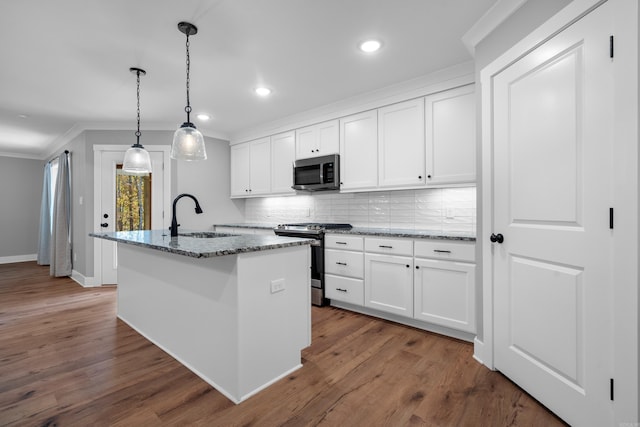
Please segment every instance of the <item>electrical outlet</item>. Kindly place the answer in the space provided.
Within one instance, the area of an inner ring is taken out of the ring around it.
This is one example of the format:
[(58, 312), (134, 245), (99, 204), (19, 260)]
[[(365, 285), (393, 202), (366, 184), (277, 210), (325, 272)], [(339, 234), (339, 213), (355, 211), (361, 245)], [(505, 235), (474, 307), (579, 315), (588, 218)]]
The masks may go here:
[(451, 219), (455, 218), (455, 213), (453, 208), (446, 208), (445, 213), (446, 218)]
[(285, 279), (281, 278), (281, 279), (272, 280), (270, 288), (271, 288), (271, 294), (275, 293), (280, 292), (285, 290)]

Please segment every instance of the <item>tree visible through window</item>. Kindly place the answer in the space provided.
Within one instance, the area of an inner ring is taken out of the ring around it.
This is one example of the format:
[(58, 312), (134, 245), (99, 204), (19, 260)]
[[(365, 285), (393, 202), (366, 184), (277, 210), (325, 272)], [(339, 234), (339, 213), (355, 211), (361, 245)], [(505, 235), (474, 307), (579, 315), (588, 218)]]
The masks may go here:
[(137, 176), (124, 174), (122, 170), (122, 165), (117, 165), (116, 176), (116, 231), (151, 230), (151, 176)]

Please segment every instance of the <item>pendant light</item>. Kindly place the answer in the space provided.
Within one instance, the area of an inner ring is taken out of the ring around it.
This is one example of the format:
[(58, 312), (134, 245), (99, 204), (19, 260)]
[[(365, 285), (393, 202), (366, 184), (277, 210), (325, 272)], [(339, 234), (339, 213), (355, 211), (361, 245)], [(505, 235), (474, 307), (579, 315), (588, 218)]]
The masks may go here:
[(192, 110), (190, 103), (189, 91), (190, 79), (190, 65), (189, 42), (189, 36), (197, 33), (197, 27), (190, 23), (186, 22), (179, 22), (178, 27), (179, 31), (186, 35), (186, 84), (187, 104), (185, 108), (187, 115), (187, 119), (174, 134), (170, 157), (174, 159), (191, 161), (194, 160), (203, 160), (207, 158), (204, 140), (202, 133), (196, 129), (195, 125), (190, 120), (190, 114)]
[(151, 163), (149, 154), (140, 143), (140, 138), (141, 134), (140, 129), (140, 75), (146, 75), (145, 71), (139, 68), (133, 68), (128, 69), (137, 76), (137, 120), (136, 143), (126, 151), (122, 169), (125, 174), (134, 175), (145, 175), (151, 173)]

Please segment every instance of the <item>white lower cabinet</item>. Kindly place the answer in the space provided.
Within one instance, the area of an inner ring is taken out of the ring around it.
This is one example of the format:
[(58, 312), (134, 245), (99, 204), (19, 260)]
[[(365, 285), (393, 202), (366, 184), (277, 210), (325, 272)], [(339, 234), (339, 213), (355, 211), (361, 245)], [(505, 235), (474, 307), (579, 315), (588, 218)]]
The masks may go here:
[(341, 301), (360, 306), (364, 305), (364, 287), (362, 279), (358, 279), (330, 274), (325, 274), (325, 297), (334, 300)]
[(365, 284), (364, 288), (365, 306), (382, 311), (406, 317), (413, 317), (413, 257), (365, 253)]
[[(441, 239), (417, 239), (375, 236), (370, 237), (337, 235), (327, 235), (325, 242), (326, 295), (329, 299), (362, 307), (364, 314), (384, 316), (383, 312), (407, 318), (406, 322), (397, 317), (396, 321), (418, 327), (466, 339), (476, 332), (475, 251), (475, 242)], [(355, 311), (359, 308), (347, 306)]]
[(414, 318), (466, 332), (475, 333), (475, 264), (429, 259), (416, 258), (414, 276)]

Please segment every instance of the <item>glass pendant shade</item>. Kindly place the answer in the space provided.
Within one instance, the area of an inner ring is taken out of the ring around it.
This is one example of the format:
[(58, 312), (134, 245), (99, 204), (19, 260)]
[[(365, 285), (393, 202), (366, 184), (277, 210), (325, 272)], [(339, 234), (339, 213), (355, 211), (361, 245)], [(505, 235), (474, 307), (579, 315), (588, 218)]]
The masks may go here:
[(204, 139), (202, 133), (196, 129), (192, 123), (184, 123), (181, 127), (177, 129), (174, 135), (170, 156), (173, 159), (190, 161), (203, 160), (207, 159)]
[(137, 144), (126, 150), (122, 169), (124, 173), (134, 175), (145, 175), (150, 173), (152, 169), (151, 165), (150, 154), (141, 146), (143, 145), (136, 146)]

